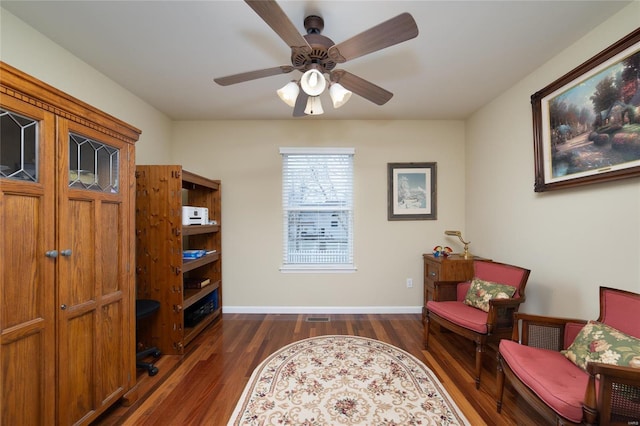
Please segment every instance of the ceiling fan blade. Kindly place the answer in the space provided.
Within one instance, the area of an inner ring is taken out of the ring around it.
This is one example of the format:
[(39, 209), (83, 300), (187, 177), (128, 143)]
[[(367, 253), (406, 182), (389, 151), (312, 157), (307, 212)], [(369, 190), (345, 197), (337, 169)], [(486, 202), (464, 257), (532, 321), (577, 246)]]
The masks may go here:
[(293, 66), (287, 66), (286, 65), (265, 69), (241, 73), (233, 75), (213, 79), (216, 83), (222, 86), (226, 86), (270, 76), (289, 73), (295, 69)]
[(332, 82), (339, 83), (347, 89), (368, 100), (378, 105), (382, 105), (389, 101), (393, 97), (393, 93), (390, 92), (372, 83), (344, 70), (335, 70), (331, 72), (330, 77)]
[(298, 95), (294, 108), (293, 115), (295, 117), (299, 117), (304, 116), (306, 115), (304, 111), (306, 107), (308, 96), (303, 90), (301, 90)]
[(287, 16), (276, 1), (270, 0), (244, 0), (280, 37), (287, 45), (293, 49), (304, 49), (307, 53), (311, 52), (311, 48), (306, 40)]
[(413, 17), (408, 13), (403, 13), (363, 32), (349, 39), (335, 45), (328, 49), (328, 54), (331, 59), (339, 63), (341, 63), (405, 41), (414, 38), (418, 35), (418, 27)]

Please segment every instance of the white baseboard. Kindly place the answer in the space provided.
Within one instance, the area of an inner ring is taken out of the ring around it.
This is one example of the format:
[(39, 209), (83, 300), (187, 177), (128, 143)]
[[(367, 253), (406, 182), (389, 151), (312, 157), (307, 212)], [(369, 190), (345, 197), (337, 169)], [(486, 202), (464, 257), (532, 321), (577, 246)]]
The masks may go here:
[(422, 313), (422, 306), (377, 306), (355, 307), (316, 307), (294, 306), (235, 306), (223, 305), (223, 313), (236, 314), (234, 313), (245, 314), (413, 314)]

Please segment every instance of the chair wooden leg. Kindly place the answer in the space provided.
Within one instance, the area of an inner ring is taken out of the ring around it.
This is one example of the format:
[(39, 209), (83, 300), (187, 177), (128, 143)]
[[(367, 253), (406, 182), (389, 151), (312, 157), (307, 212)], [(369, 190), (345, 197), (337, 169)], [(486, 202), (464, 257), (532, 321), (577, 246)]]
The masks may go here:
[(429, 318), (427, 314), (423, 314), (423, 342), (425, 350), (428, 350), (429, 328), (430, 324)]
[(497, 355), (497, 365), (496, 388), (496, 405), (497, 413), (501, 413), (502, 401), (503, 397), (504, 385), (504, 373), (502, 365), (502, 360), (499, 352)]
[(475, 375), (476, 389), (480, 389), (480, 376), (482, 368), (482, 359), (484, 350), (484, 346), (482, 342), (476, 342), (476, 348), (475, 371)]

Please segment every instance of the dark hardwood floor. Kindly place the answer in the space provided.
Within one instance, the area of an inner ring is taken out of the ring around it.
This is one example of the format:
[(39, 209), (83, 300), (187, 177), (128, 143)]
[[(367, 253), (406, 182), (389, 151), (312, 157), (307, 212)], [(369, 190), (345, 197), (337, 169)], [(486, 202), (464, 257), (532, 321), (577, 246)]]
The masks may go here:
[[(380, 340), (403, 349), (424, 362), (438, 377), (472, 425), (544, 425), (545, 421), (506, 386), (502, 414), (497, 414), (495, 406), (495, 352), (487, 352), (480, 389), (476, 391), (472, 373), (474, 366), (475, 348), (473, 343), (450, 333), (440, 333), (436, 326), (430, 340), (430, 351), (425, 351), (422, 344), (422, 324), (420, 315), (300, 315), (224, 314), (222, 319), (211, 325), (187, 346), (184, 357), (163, 355), (156, 364), (161, 372), (151, 378), (141, 371), (138, 377), (138, 398), (129, 408), (119, 402), (93, 424), (100, 425), (226, 425), (245, 386), (255, 367), (272, 352), (294, 341), (321, 335), (357, 335)], [(308, 322), (308, 317), (328, 317), (330, 322)]]

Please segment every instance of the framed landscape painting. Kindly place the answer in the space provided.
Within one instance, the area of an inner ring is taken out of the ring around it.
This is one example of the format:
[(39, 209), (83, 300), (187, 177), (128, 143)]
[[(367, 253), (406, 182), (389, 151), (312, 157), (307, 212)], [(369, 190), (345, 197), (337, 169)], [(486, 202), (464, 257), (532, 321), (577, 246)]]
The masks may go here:
[(540, 192), (618, 179), (640, 176), (640, 32), (639, 28), (531, 97), (534, 129), (535, 184), (534, 191)]
[(437, 219), (436, 210), (436, 162), (428, 163), (388, 163), (388, 220), (433, 220)]

